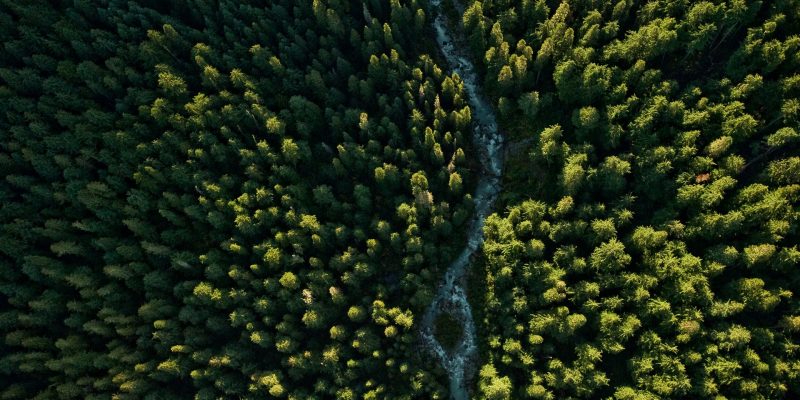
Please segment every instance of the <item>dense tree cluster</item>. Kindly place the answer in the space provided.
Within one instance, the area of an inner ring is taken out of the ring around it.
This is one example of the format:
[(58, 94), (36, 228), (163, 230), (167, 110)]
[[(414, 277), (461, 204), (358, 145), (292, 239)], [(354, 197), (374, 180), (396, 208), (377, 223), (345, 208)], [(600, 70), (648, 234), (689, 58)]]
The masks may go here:
[[(444, 374), (418, 354), (415, 329), (443, 270), (456, 253), (471, 210), (470, 112), (461, 80), (436, 64), (422, 0), (207, 1), (0, 1), (0, 399), (175, 399), (260, 398), (317, 399), (444, 398)], [(476, 369), (474, 394), (481, 399), (606, 398), (624, 400), (675, 398), (766, 399), (800, 397), (800, 71), (800, 1), (686, 0), (470, 0), (461, 15), (466, 38), (510, 141), (502, 200), (505, 210), (486, 219), (484, 250), (470, 290), (481, 338), (482, 362)], [(455, 346), (458, 334), (439, 338)], [(438, 331), (456, 323), (440, 320)]]
[(260, 398), (317, 399), (440, 398), (446, 394), (443, 375), (414, 357), (413, 340), (418, 316), (431, 299), (436, 279), (455, 250), (451, 244), (471, 212), (469, 164), (465, 156), (470, 118), (459, 77), (446, 75), (427, 54), (433, 52), (421, 38), (427, 17), (419, 1), (183, 1), (1, 1), (0, 6), (0, 341), (0, 397), (4, 399), (175, 399)]
[(507, 209), (487, 222), (483, 265), (473, 302), (481, 313), (485, 360), (477, 379), (477, 394), (483, 399), (519, 399), (614, 398), (619, 400), (677, 398), (754, 399), (797, 398), (800, 394), (800, 261), (799, 240), (800, 201), (800, 3), (794, 0), (762, 1), (602, 1), (489, 0), (468, 2), (463, 18), (469, 43), (485, 74), (486, 83), (513, 141), (505, 195)]

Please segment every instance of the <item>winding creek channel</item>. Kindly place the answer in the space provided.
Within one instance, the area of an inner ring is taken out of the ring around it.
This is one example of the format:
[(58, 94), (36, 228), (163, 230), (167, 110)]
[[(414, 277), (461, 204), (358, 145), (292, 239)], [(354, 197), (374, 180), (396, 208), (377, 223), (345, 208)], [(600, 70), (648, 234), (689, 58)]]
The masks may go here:
[[(442, 0), (429, 0), (435, 15), (433, 22), (437, 43), (451, 69), (461, 77), (472, 113), (473, 133), (473, 145), (479, 154), (481, 169), (473, 197), (475, 206), (474, 214), (469, 224), (465, 246), (458, 256), (449, 266), (433, 300), (421, 319), (421, 336), (423, 345), (430, 351), (448, 374), (451, 397), (455, 400), (467, 400), (469, 396), (467, 385), (470, 373), (474, 372), (477, 353), (475, 324), (465, 291), (466, 277), (472, 255), (478, 251), (483, 241), (483, 226), (501, 189), (501, 177), (503, 162), (503, 142), (493, 109), (481, 92), (477, 73), (464, 48), (464, 42), (461, 32), (453, 32), (447, 23), (442, 7)], [(445, 312), (461, 323), (463, 332), (459, 340), (452, 350), (445, 349), (434, 335), (436, 318)], [(457, 10), (463, 12), (461, 5), (454, 1)]]

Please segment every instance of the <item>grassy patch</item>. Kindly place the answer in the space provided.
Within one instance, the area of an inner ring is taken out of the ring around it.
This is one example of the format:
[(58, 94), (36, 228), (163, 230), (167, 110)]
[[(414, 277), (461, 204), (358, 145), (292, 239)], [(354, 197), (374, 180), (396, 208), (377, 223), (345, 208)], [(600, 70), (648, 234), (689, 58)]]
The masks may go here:
[(434, 335), (439, 343), (449, 352), (452, 352), (461, 340), (463, 333), (463, 327), (461, 323), (451, 315), (447, 313), (441, 313), (434, 322)]

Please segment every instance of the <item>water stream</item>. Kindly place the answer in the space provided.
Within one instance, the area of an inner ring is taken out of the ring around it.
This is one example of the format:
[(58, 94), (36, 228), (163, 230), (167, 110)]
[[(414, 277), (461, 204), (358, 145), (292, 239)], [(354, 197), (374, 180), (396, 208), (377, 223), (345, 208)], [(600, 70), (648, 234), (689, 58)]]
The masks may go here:
[[(471, 110), (473, 129), (472, 143), (478, 153), (481, 169), (473, 197), (475, 206), (474, 214), (469, 224), (465, 246), (456, 259), (450, 264), (431, 304), (423, 316), (421, 323), (421, 334), (423, 345), (428, 348), (448, 374), (451, 397), (455, 400), (466, 400), (470, 397), (467, 386), (468, 374), (473, 372), (477, 354), (475, 326), (470, 306), (465, 295), (466, 273), (472, 256), (482, 245), (484, 221), (491, 211), (501, 187), (500, 183), (503, 161), (503, 142), (493, 110), (481, 92), (476, 71), (464, 48), (464, 41), (460, 32), (453, 32), (448, 25), (442, 9), (442, 0), (429, 0), (435, 15), (433, 22), (437, 43), (451, 69), (461, 77)], [(462, 324), (463, 332), (459, 341), (450, 352), (434, 336), (435, 319), (442, 313), (448, 313)], [(463, 13), (462, 7), (456, 2), (456, 8)]]

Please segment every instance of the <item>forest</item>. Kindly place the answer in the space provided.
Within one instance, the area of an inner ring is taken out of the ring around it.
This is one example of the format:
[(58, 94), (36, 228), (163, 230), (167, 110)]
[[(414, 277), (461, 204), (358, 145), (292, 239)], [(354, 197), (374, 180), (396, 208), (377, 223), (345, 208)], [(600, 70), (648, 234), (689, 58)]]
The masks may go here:
[[(421, 320), (451, 262), (459, 255), (476, 208), (474, 190), (481, 173), (469, 88), (442, 55), (431, 21), (441, 12), (470, 56), (506, 141), (501, 193), (483, 228), (483, 245), (470, 261), (467, 291), (477, 330), (478, 353), (467, 382), (473, 399), (788, 399), (800, 397), (800, 0), (443, 0), (441, 11), (426, 0), (250, 0), (246, 1), (0, 0), (0, 399), (449, 399), (448, 374), (420, 341)], [(438, 339), (450, 350), (463, 338), (458, 319), (446, 314), (436, 321)]]
[(510, 141), (502, 208), (487, 222), (482, 260), (473, 277), (472, 302), (481, 313), (482, 355), (476, 397), (488, 399), (776, 399), (800, 397), (800, 286), (798, 236), (800, 179), (800, 1), (598, 1), (488, 0), (469, 2), (461, 20)]

